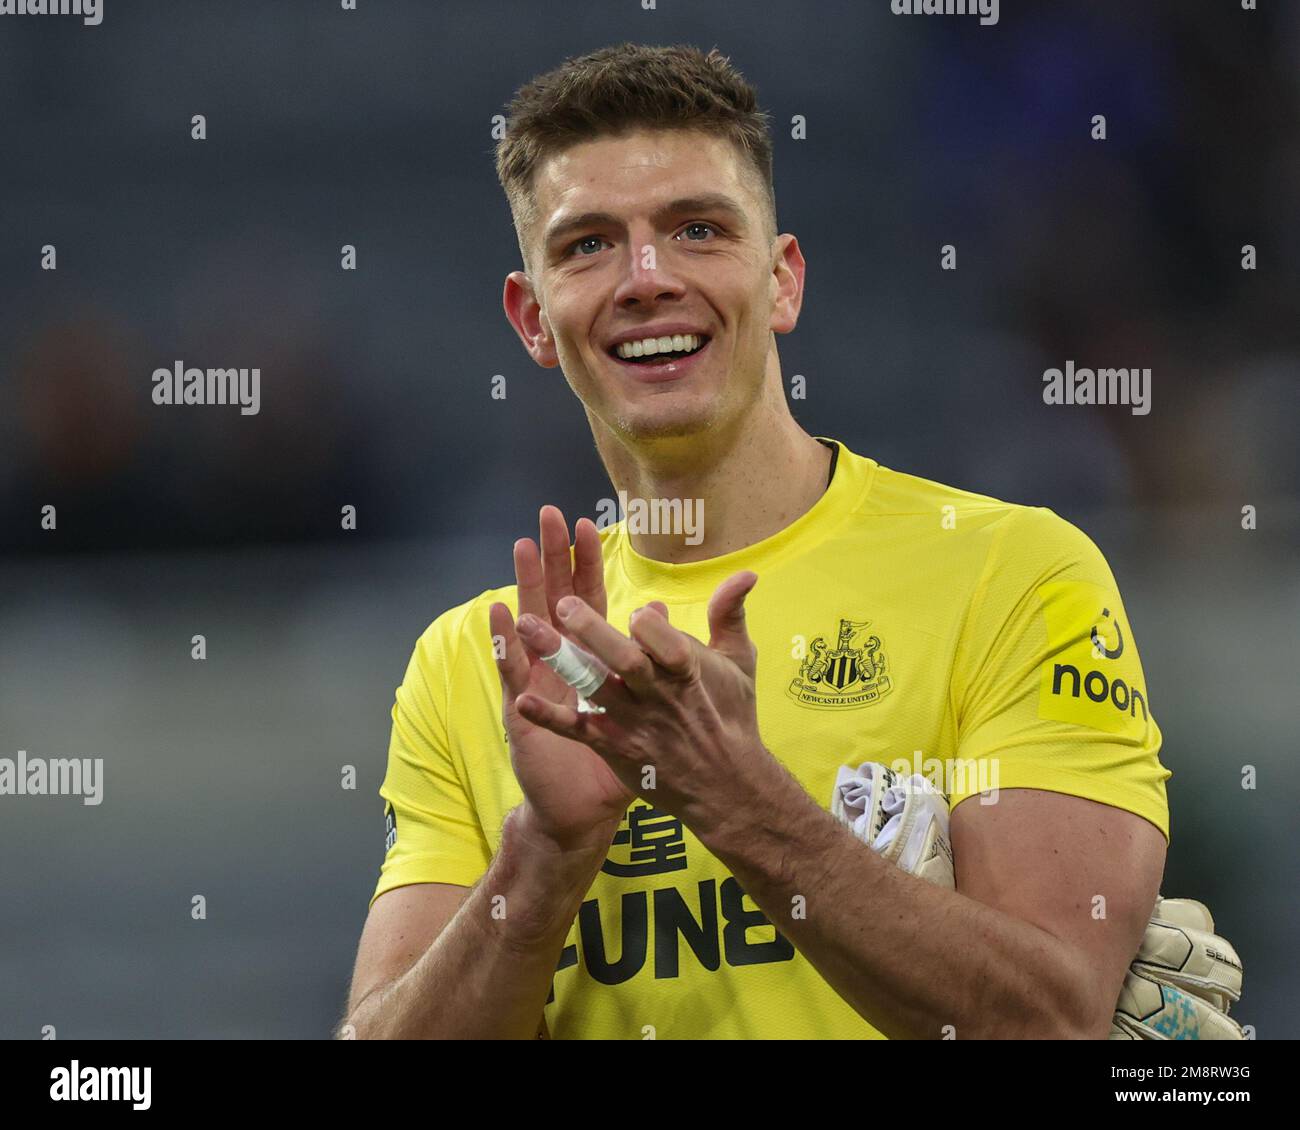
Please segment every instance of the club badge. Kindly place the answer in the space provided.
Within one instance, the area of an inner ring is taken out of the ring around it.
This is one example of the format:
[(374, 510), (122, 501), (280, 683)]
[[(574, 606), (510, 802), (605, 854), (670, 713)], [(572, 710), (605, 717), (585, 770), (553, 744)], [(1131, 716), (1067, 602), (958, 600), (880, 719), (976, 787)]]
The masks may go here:
[(861, 639), (857, 647), (852, 645), (870, 625), (872, 621), (854, 621), (841, 618), (836, 646), (828, 650), (825, 638), (819, 635), (811, 643), (797, 675), (787, 688), (788, 694), (804, 705), (834, 707), (858, 707), (876, 702), (893, 688), (880, 638), (874, 634)]

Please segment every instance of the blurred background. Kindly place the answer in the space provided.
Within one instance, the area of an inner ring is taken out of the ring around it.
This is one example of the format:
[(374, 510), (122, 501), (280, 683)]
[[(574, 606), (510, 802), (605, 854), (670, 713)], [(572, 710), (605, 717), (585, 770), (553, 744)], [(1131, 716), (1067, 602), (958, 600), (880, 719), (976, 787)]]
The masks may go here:
[[(0, 796), (0, 1037), (241, 1037), (325, 1037), (341, 1014), (355, 949), (383, 852), (382, 781), (392, 698), (418, 634), (443, 609), (513, 579), (509, 549), (551, 501), (573, 521), (610, 493), (583, 414), (559, 371), (533, 367), (501, 313), (500, 290), (519, 253), (492, 163), (492, 120), (523, 81), (571, 56), (622, 40), (719, 46), (756, 86), (774, 124), (780, 229), (797, 234), (810, 268), (800, 328), (779, 341), (784, 373), (807, 378), (799, 422), (897, 469), (1061, 513), (1098, 542), (1122, 586), (1165, 741), (1173, 838), (1163, 891), (1206, 900), (1246, 963), (1246, 997), (1234, 1013), (1264, 1038), (1300, 1037), (1293, 961), (1300, 939), (1296, 838), (1300, 513), (1300, 4), (1178, 1), (1004, 4), (999, 20), (892, 16), (888, 0), (659, 3), (418, 2), (134, 3), (106, 1), (102, 26), (49, 16), (0, 19), (0, 754), (105, 759), (105, 800)], [(150, 374), (176, 362), (262, 368), (261, 414), (155, 407)], [(1066, 363), (1152, 368), (1152, 409), (1044, 406), (1041, 373)], [(957, 246), (958, 271), (939, 270), (940, 246)], [(356, 245), (359, 270), (340, 271), (341, 245)], [(190, 140), (191, 115), (207, 115), (208, 141)], [(39, 269), (43, 245), (57, 247), (58, 271)], [(1092, 115), (1107, 116), (1108, 140), (1090, 139)], [(193, 635), (207, 636), (207, 661), (190, 658)], [(807, 116), (807, 140), (790, 138), (792, 116)], [(357, 507), (357, 530), (340, 529), (342, 506)], [(1243, 244), (1257, 247), (1258, 269), (1241, 269)], [(206, 896), (207, 920), (190, 918), (192, 895)], [(44, 505), (57, 507), (57, 531), (40, 528)], [(356, 790), (340, 788), (342, 766), (356, 766)], [(507, 399), (491, 399), (493, 375), (506, 376)]]

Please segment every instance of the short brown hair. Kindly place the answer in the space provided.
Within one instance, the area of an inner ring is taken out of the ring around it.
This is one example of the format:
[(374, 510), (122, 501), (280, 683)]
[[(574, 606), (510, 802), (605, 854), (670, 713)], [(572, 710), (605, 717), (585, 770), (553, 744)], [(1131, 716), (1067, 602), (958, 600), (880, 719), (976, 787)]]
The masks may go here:
[(767, 114), (758, 107), (756, 90), (715, 47), (707, 53), (691, 45), (654, 46), (624, 43), (571, 59), (520, 87), (507, 110), (506, 134), (496, 147), (496, 172), (508, 199), (526, 264), (525, 235), (536, 221), (533, 179), (541, 161), (583, 141), (624, 134), (638, 128), (693, 130), (726, 138), (740, 151), (758, 178), (771, 236), (776, 234), (776, 211), (772, 172), (773, 154)]

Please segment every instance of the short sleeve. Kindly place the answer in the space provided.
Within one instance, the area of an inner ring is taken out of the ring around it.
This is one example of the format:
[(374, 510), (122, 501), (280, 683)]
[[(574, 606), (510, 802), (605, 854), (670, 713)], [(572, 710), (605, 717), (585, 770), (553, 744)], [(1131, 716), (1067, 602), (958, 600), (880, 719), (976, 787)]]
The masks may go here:
[(464, 607), (440, 615), (419, 639), (395, 696), (386, 775), (379, 792), (385, 802), (386, 852), (372, 901), (390, 889), (414, 883), (436, 882), (470, 886), (483, 875), (492, 855), (453, 753), (448, 726), (449, 681), (453, 678), (457, 633), (465, 618)]
[(1130, 811), (1155, 824), (1168, 840), (1169, 824), (1165, 782), (1171, 773), (1160, 763), (1161, 734), (1154, 717), (1132, 627), (1110, 569), (1100, 551), (1086, 535), (1048, 509), (1015, 508), (994, 526), (983, 573), (972, 597), (954, 665), (952, 688), (960, 763), (988, 762), (957, 778), (949, 799), (952, 807), (984, 788), (1035, 788), (1075, 795)]

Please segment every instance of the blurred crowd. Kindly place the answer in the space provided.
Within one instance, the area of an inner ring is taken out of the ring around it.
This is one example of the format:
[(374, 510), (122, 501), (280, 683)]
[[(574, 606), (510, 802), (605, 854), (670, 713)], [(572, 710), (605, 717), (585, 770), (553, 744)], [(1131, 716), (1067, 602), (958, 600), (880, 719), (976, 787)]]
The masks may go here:
[[(583, 415), (557, 372), (533, 367), (500, 314), (500, 284), (518, 253), (492, 169), (489, 119), (529, 75), (578, 50), (569, 27), (555, 26), (552, 45), (512, 46), (518, 66), (489, 70), (452, 42), (437, 59), (420, 56), (418, 33), (383, 45), (392, 65), (375, 64), (376, 42), (325, 34), (289, 48), (299, 9), (237, 9), (222, 19), (222, 63), (158, 55), (158, 45), (193, 22), (179, 8), (164, 16), (114, 11), (96, 36), (40, 29), (0, 50), (7, 76), (3, 150), (14, 158), (0, 225), (0, 549), (33, 553), (271, 543), (337, 537), (341, 506), (356, 505), (367, 536), (435, 535), (529, 514), (544, 493), (585, 510), (605, 493)], [(1297, 12), (1169, 3), (1037, 4), (983, 30), (961, 20), (897, 21), (878, 11), (838, 12), (834, 65), (773, 61), (765, 49), (785, 17), (782, 5), (738, 28), (728, 49), (774, 115), (781, 228), (797, 233), (811, 264), (804, 321), (781, 345), (786, 371), (808, 375), (809, 399), (793, 406), (810, 432), (834, 435), (893, 466), (984, 492), (1063, 508), (1282, 505), (1294, 516), (1300, 478), (1295, 432), (1300, 344), (1300, 21)], [(150, 374), (177, 362), (262, 368), (261, 414), (154, 406)], [(1154, 410), (1047, 407), (1039, 395), (1042, 370), (1073, 360), (1080, 365), (1151, 367)], [(367, 83), (341, 108), (318, 73), (268, 81), (265, 66), (277, 44), (324, 71), (363, 67)], [(85, 107), (48, 78), (77, 73), (97, 89), (91, 131)], [(142, 108), (141, 83), (171, 89), (171, 116)], [(201, 105), (211, 117), (209, 141), (189, 140), (188, 115)], [(809, 116), (809, 141), (791, 141), (783, 124), (796, 111)], [(416, 9), (399, 6), (370, 37), (392, 36)], [(958, 246), (958, 272), (938, 271), (940, 245)], [(343, 244), (358, 246), (358, 271), (339, 270)], [(57, 247), (58, 272), (38, 270), (43, 245)], [(57, 537), (40, 526), (45, 505), (57, 507)], [(505, 402), (488, 395), (496, 373), (509, 380)], [(1245, 244), (1257, 248), (1257, 269), (1241, 269)], [(1095, 114), (1106, 116), (1106, 141), (1091, 138)]]

